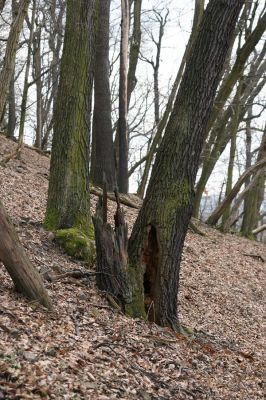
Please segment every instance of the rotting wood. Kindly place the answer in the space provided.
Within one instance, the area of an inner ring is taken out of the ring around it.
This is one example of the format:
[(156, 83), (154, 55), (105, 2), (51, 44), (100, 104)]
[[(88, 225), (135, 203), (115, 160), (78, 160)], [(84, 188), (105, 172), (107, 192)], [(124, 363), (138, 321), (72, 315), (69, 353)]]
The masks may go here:
[(95, 237), (97, 257), (96, 268), (96, 282), (99, 289), (105, 291), (110, 296), (122, 307), (126, 304), (126, 299), (130, 296), (129, 281), (127, 270), (127, 265), (128, 259), (127, 255), (128, 237), (128, 228), (124, 217), (124, 213), (120, 205), (120, 201), (117, 191), (115, 193), (117, 208), (114, 218), (115, 222), (115, 228), (113, 229), (110, 224), (107, 223), (107, 198), (106, 185), (104, 185), (103, 195), (99, 200), (93, 220), (95, 231)]

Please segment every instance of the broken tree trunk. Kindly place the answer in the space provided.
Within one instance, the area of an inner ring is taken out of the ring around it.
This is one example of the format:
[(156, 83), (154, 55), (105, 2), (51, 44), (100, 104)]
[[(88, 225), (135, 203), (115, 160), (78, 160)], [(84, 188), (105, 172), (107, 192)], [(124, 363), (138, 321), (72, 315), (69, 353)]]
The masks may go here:
[(40, 275), (31, 263), (24, 250), (15, 231), (14, 227), (5, 210), (0, 200), (0, 259), (3, 263), (12, 279), (17, 290), (30, 299), (39, 302), (47, 308), (51, 310), (52, 305)]
[(107, 223), (107, 199), (106, 184), (103, 193), (103, 197), (100, 197), (97, 207), (95, 217), (94, 215), (93, 220), (95, 231), (95, 237), (97, 257), (96, 270), (97, 273), (96, 280), (98, 288), (108, 293), (119, 305), (124, 312), (124, 304), (131, 300), (131, 296), (127, 264), (128, 262), (127, 250), (128, 244), (128, 230), (127, 225), (125, 222), (123, 210), (121, 209), (118, 195), (116, 191), (117, 210), (114, 217), (115, 223), (115, 228), (113, 229), (110, 224)]

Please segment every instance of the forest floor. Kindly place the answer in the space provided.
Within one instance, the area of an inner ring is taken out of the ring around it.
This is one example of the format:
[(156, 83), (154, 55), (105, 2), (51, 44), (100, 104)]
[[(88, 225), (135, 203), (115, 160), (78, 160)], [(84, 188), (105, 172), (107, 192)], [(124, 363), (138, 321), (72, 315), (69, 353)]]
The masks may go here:
[[(265, 324), (266, 272), (265, 264), (266, 256), (265, 245), (229, 234), (224, 235), (202, 224), (199, 228), (205, 232), (205, 237), (189, 232), (186, 239), (183, 257), (179, 301), (179, 312), (181, 323), (194, 331), (189, 338), (145, 321), (130, 319), (110, 307), (105, 298), (96, 288), (93, 277), (81, 279), (67, 278), (45, 283), (55, 307), (52, 312), (26, 300), (14, 291), (12, 282), (2, 265), (0, 265), (0, 399), (144, 399), (244, 399), (248, 400), (265, 398), (265, 343), (266, 339)], [(68, 257), (53, 241), (51, 235), (42, 227), (48, 186), (49, 158), (28, 148), (24, 148), (21, 160), (11, 160), (5, 168), (0, 167), (0, 197), (13, 220), (20, 238), (32, 262), (45, 277), (48, 270), (56, 274), (74, 270), (86, 271), (85, 265)], [(15, 148), (16, 144), (0, 136), (0, 160)], [(128, 223), (131, 227), (138, 211), (124, 207)], [(92, 197), (92, 208), (97, 200)], [(114, 211), (114, 203), (109, 205)]]

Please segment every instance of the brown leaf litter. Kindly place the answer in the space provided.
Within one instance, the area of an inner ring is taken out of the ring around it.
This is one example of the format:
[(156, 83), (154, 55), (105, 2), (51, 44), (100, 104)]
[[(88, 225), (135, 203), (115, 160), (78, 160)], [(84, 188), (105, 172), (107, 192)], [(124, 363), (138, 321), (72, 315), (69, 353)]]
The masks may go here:
[[(188, 232), (183, 255), (179, 303), (179, 310), (181, 323), (198, 333), (188, 338), (144, 321), (130, 319), (110, 307), (101, 293), (96, 289), (93, 275), (80, 279), (67, 278), (45, 283), (54, 304), (54, 311), (49, 313), (39, 306), (28, 302), (14, 291), (11, 280), (1, 264), (0, 269), (0, 399), (154, 399), (263, 399), (265, 395), (265, 327), (265, 245), (229, 234), (223, 235), (217, 231), (202, 225), (201, 229), (206, 233), (206, 237)], [(48, 271), (62, 274), (72, 270), (86, 271), (85, 266), (65, 255), (54, 243), (51, 236), (42, 226), (48, 185), (49, 158), (24, 147), (21, 160), (11, 160), (5, 168), (0, 167), (0, 197), (12, 218), (24, 247), (32, 261), (43, 275)], [(0, 136), (0, 159), (12, 152), (17, 144)], [(125, 207), (127, 222), (132, 227), (138, 211)], [(95, 208), (96, 198), (92, 196), (92, 207)], [(110, 209), (114, 210), (115, 205), (110, 201)], [(258, 255), (262, 257), (250, 257), (246, 254)]]

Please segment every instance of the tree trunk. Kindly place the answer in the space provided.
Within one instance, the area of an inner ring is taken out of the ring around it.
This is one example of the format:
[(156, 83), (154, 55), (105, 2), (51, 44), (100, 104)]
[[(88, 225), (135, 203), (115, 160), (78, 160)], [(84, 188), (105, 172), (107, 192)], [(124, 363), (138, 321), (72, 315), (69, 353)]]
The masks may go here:
[(13, 72), (10, 84), (8, 99), (8, 117), (7, 136), (9, 138), (14, 138), (15, 131), (16, 125), (16, 112), (15, 93), (15, 89), (14, 72)]
[[(188, 59), (185, 71), (165, 133), (158, 151), (144, 202), (137, 219), (129, 243), (129, 265), (134, 275), (140, 275), (144, 273), (144, 301), (150, 312), (149, 317), (160, 325), (176, 327), (178, 323), (177, 316), (177, 298), (179, 279), (180, 263), (184, 240), (192, 213), (194, 186), (207, 124), (211, 112), (218, 83), (229, 45), (240, 10), (243, 4), (242, 0), (232, 2), (228, 1), (210, 0), (203, 16), (199, 31)], [(132, 303), (127, 305), (126, 310), (135, 313), (134, 298)]]
[(92, 235), (92, 225), (90, 213), (89, 194), (89, 134), (92, 88), (95, 55), (96, 29), (98, 0), (90, 0), (85, 2), (81, 0), (67, 0), (66, 31), (61, 66), (60, 81), (57, 96), (54, 119), (54, 134), (53, 138), (47, 208), (45, 219), (45, 226), (51, 230), (76, 227), (87, 235)]
[(42, 125), (43, 121), (42, 112), (43, 107), (42, 96), (42, 80), (41, 73), (42, 69), (41, 62), (41, 27), (38, 27), (34, 34), (33, 41), (33, 64), (34, 72), (33, 76), (36, 81), (36, 118), (37, 122), (36, 125), (36, 133), (34, 145), (37, 148), (41, 149), (42, 137), (42, 132), (43, 128)]
[(94, 84), (94, 102), (93, 121), (92, 144), (91, 177), (93, 184), (102, 187), (104, 178), (107, 184), (107, 190), (113, 191), (116, 186), (115, 171), (115, 157), (113, 141), (113, 135), (111, 117), (111, 99), (109, 83), (109, 30), (110, 8), (110, 0), (106, 0), (99, 3), (99, 17), (101, 22), (98, 25), (96, 52), (96, 64)]
[(128, 53), (128, 45), (129, 23), (129, 7), (128, 0), (121, 0), (122, 17), (121, 26), (121, 35), (120, 58), (120, 71), (119, 94), (119, 108), (118, 131), (119, 152), (118, 163), (118, 188), (121, 193), (128, 193), (128, 136), (127, 113), (128, 106), (127, 103), (127, 75)]
[(0, 259), (5, 266), (15, 285), (16, 289), (31, 300), (37, 301), (49, 309), (52, 307), (51, 302), (47, 293), (40, 275), (31, 263), (24, 250), (21, 244), (13, 226), (1, 202), (0, 203)]
[(17, 47), (24, 20), (26, 16), (30, 0), (21, 0), (18, 8), (17, 15), (11, 26), (10, 31), (7, 42), (5, 54), (4, 61), (2, 69), (0, 73), (0, 117), (3, 113), (4, 109), (7, 99), (11, 80), (14, 69)]

